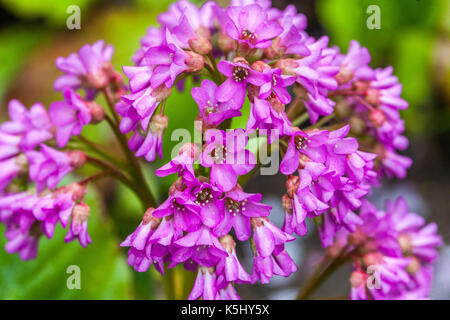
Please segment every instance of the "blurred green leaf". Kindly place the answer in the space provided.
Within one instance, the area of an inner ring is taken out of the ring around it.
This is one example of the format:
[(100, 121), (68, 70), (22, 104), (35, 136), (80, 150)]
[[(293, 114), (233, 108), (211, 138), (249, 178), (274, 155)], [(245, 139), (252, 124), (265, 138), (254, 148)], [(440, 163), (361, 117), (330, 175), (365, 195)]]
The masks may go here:
[(67, 12), (67, 8), (72, 5), (76, 5), (80, 7), (82, 21), (85, 16), (83, 13), (88, 4), (92, 3), (96, 0), (60, 0), (56, 1), (52, 0), (0, 0), (4, 7), (16, 15), (29, 19), (36, 18), (45, 18), (46, 22), (55, 25), (65, 25), (65, 21), (71, 15)]

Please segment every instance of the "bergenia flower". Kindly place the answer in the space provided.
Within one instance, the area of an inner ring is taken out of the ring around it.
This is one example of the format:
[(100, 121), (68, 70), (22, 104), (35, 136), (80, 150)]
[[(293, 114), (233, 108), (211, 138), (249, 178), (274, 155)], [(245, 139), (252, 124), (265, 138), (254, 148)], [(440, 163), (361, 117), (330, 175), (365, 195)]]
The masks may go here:
[(255, 164), (255, 158), (252, 152), (246, 149), (247, 142), (248, 138), (242, 129), (238, 129), (226, 132), (214, 129), (210, 129), (205, 134), (206, 143), (200, 159), (201, 164), (205, 167), (211, 167), (211, 183), (223, 191), (229, 191), (236, 185), (238, 176), (245, 174), (251, 171)]
[(64, 97), (65, 101), (60, 101), (52, 103), (49, 107), (49, 115), (52, 122), (57, 128), (56, 133), (56, 139), (57, 143), (60, 148), (65, 146), (72, 136), (79, 135), (82, 131), (83, 127), (91, 122), (92, 116), (86, 101), (81, 98), (78, 94), (71, 90), (64, 90)]
[(40, 151), (35, 151), (33, 150), (26, 153), (30, 166), (30, 172), (29, 170), (30, 179), (35, 182), (38, 193), (47, 187), (51, 189), (55, 188), (61, 180), (64, 177), (73, 170), (82, 166), (86, 161), (86, 156), (84, 152), (78, 151), (71, 151), (68, 153), (59, 151), (45, 145), (41, 145)]
[(113, 53), (113, 48), (110, 44), (105, 46), (104, 40), (100, 40), (91, 45), (87, 44), (82, 47), (77, 53), (72, 53), (66, 58), (60, 57), (56, 59), (56, 67), (65, 73), (56, 80), (54, 84), (54, 89), (58, 91), (64, 91), (68, 89), (76, 90), (82, 86), (86, 91), (86, 100), (93, 100), (98, 90), (104, 88), (110, 80), (112, 69), (110, 63)]
[(260, 73), (251, 69), (246, 61), (242, 59), (234, 59), (237, 61), (231, 62), (222, 60), (218, 64), (218, 70), (228, 78), (225, 82), (221, 84), (216, 94), (216, 97), (219, 102), (225, 102), (234, 98), (239, 110), (245, 101), (246, 87), (247, 83), (254, 84), (252, 85), (260, 86), (264, 84), (264, 79)]
[(230, 37), (238, 42), (247, 44), (251, 48), (265, 48), (271, 45), (271, 40), (280, 34), (283, 30), (280, 24), (276, 21), (267, 19), (267, 12), (262, 7), (257, 4), (250, 4), (252, 5), (241, 6), (232, 6), (227, 8), (227, 12), (229, 20), (225, 27), (226, 32)]
[(217, 85), (212, 81), (206, 79), (201, 82), (201, 87), (196, 87), (192, 88), (191, 93), (199, 108), (199, 114), (198, 118), (202, 119), (203, 125), (206, 129), (218, 126), (223, 121), (229, 118), (240, 116), (241, 112), (239, 111), (240, 105), (235, 96), (234, 96), (229, 100), (224, 102), (220, 102), (216, 99)]

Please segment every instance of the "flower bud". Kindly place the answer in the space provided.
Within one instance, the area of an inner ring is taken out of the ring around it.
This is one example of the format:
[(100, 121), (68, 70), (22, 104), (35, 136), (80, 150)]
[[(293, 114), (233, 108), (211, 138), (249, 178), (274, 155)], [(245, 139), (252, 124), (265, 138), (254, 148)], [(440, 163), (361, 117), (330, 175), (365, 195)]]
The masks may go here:
[(149, 125), (151, 133), (155, 134), (159, 133), (162, 134), (167, 127), (168, 125), (168, 118), (166, 115), (156, 114), (152, 117), (152, 118)]
[(195, 143), (186, 143), (180, 148), (179, 155), (186, 155), (192, 159), (194, 161), (196, 161), (198, 159), (200, 152), (199, 154), (199, 149)]
[[(75, 202), (80, 201), (85, 195), (87, 191), (85, 186), (77, 183), (72, 183), (67, 186), (64, 187), (59, 191), (64, 192), (68, 192), (72, 194), (72, 200)], [(55, 193), (58, 194), (58, 192)]]
[(413, 275), (417, 273), (417, 271), (419, 271), (421, 267), (421, 264), (419, 260), (415, 257), (411, 257), (411, 261), (410, 262), (406, 268), (406, 270), (409, 274)]
[(219, 238), (219, 241), (225, 250), (227, 250), (227, 252), (231, 253), (235, 250), (236, 244), (233, 238), (229, 235), (225, 235), (225, 236)]
[(154, 210), (155, 212), (155, 208), (151, 207), (147, 209), (143, 217), (142, 222), (143, 225), (147, 225), (147, 224), (151, 223), (150, 228), (153, 230), (155, 230), (159, 225), (162, 219), (160, 218), (155, 218), (153, 215)]
[(360, 270), (352, 272), (352, 273), (350, 277), (350, 282), (352, 287), (356, 288), (365, 285), (366, 281), (368, 275), (362, 271)]
[(381, 253), (377, 252), (370, 252), (372, 253), (368, 253), (363, 256), (363, 262), (366, 267), (370, 267), (369, 266), (381, 264), (383, 261), (383, 257)]
[(185, 190), (187, 187), (185, 183), (183, 182), (182, 178), (179, 178), (170, 186), (169, 191), (169, 195), (173, 195), (177, 192), (181, 192)]
[(102, 89), (106, 87), (109, 83), (110, 79), (108, 73), (104, 71), (110, 69), (106, 66), (101, 68), (96, 68), (90, 71), (87, 75), (86, 79), (89, 85), (96, 89)]
[(251, 66), (252, 69), (258, 72), (263, 72), (263, 71), (271, 69), (270, 65), (262, 61), (258, 60), (259, 61), (254, 62)]
[(339, 72), (335, 77), (335, 78), (340, 86), (341, 85), (347, 83), (353, 79), (353, 71), (348, 68), (344, 65), (342, 65)]
[(104, 119), (105, 115), (105, 111), (103, 107), (97, 103), (92, 101), (93, 102), (88, 101), (87, 103), (86, 101), (86, 105), (89, 110), (89, 111), (91, 115), (93, 125), (94, 124), (101, 122)]
[(386, 116), (385, 115), (382, 111), (377, 109), (372, 109), (374, 110), (370, 110), (369, 116), (371, 121), (374, 125), (375, 127), (379, 127), (383, 125), (383, 124), (386, 120)]
[(274, 59), (280, 57), (281, 57), (285, 54), (286, 50), (286, 47), (278, 45), (281, 40), (281, 38), (277, 38), (275, 39), (274, 39), (271, 46), (264, 49), (264, 53), (267, 58), (270, 59)]
[(187, 72), (196, 72), (202, 70), (204, 66), (204, 60), (203, 56), (197, 53), (190, 51), (186, 51), (187, 56), (185, 60), (185, 62), (187, 66), (188, 67)]
[(377, 89), (373, 88), (370, 88), (365, 91), (365, 97), (366, 101), (373, 105), (379, 105), (380, 103), (380, 99), (381, 94)]
[(209, 53), (212, 49), (212, 45), (210, 41), (210, 37), (211, 37), (210, 33), (208, 29), (204, 27), (201, 27), (195, 31), (197, 36), (193, 38), (188, 41), (190, 47), (194, 52), (199, 54), (201, 55), (205, 55)]
[(67, 154), (69, 156), (70, 160), (70, 164), (74, 169), (79, 168), (83, 166), (86, 163), (87, 159), (86, 153), (82, 151), (78, 150), (74, 150), (72, 151), (68, 151)]
[(281, 59), (277, 61), (276, 67), (281, 69), (283, 73), (282, 74), (295, 76), (296, 75), (295, 70), (299, 65), (297, 61), (293, 59), (289, 58), (287, 59)]
[(291, 214), (293, 213), (293, 201), (291, 197), (288, 194), (284, 194), (282, 197), (282, 204), (284, 212)]
[(349, 243), (354, 246), (359, 246), (366, 242), (366, 241), (368, 238), (367, 234), (363, 233), (359, 227), (356, 231), (350, 234), (349, 234), (347, 238)]
[(411, 237), (407, 235), (401, 235), (398, 237), (398, 241), (404, 255), (407, 255), (411, 253), (413, 248), (413, 245)]
[(73, 218), (72, 224), (75, 228), (76, 227), (82, 224), (88, 220), (90, 216), (90, 208), (86, 203), (82, 203), (80, 204), (76, 204), (73, 209), (72, 212), (72, 220)]
[(172, 91), (172, 89), (171, 88), (167, 88), (164, 84), (156, 88), (152, 91), (152, 96), (157, 98), (155, 99), (158, 101), (162, 101), (167, 99), (170, 95)]
[(299, 187), (300, 180), (298, 176), (291, 176), (287, 179), (286, 184), (287, 193), (292, 199), (294, 196), (294, 195), (297, 191), (298, 185)]

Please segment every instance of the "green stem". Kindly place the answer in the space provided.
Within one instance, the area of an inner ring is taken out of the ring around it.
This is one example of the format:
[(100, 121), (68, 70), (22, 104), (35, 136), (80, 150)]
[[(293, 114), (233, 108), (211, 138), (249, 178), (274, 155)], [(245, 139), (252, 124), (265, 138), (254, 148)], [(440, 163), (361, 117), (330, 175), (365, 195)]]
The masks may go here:
[(116, 120), (112, 120), (107, 114), (105, 117), (108, 123), (120, 144), (124, 153), (127, 158), (130, 165), (132, 169), (132, 174), (137, 183), (142, 190), (143, 197), (141, 200), (145, 206), (144, 210), (149, 207), (153, 207), (157, 204), (152, 194), (144, 177), (142, 169), (137, 159), (132, 153), (128, 147), (127, 141), (125, 136), (120, 132), (118, 124), (120, 120), (119, 121), (118, 115), (114, 108), (114, 103), (109, 90), (105, 89), (103, 92), (108, 103), (109, 108), (115, 119)]
[(305, 122), (309, 119), (309, 113), (305, 112), (306, 113), (303, 113), (298, 117), (294, 120), (292, 122), (293, 126), (299, 126)]
[(331, 274), (348, 261), (348, 257), (354, 252), (346, 253), (349, 246), (345, 246), (341, 251), (338, 256), (330, 260), (327, 256), (317, 268), (314, 273), (300, 290), (297, 296), (297, 300), (304, 300), (308, 299), (313, 292), (320, 287), (320, 286)]

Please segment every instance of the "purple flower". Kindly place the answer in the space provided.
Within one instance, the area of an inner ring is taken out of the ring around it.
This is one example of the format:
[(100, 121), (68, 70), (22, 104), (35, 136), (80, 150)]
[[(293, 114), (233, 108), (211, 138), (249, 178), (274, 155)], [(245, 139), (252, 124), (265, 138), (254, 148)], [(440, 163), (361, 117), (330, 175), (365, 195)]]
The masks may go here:
[(191, 259), (200, 265), (208, 268), (216, 266), (220, 259), (226, 258), (228, 254), (219, 241), (218, 237), (215, 236), (209, 228), (205, 226), (201, 226), (198, 230), (190, 232), (173, 243), (179, 248), (173, 253), (172, 260), (177, 263), (183, 262), (189, 259)]
[(166, 129), (168, 124), (168, 120), (167, 116), (163, 115), (157, 114), (152, 119), (150, 123), (149, 130), (146, 137), (144, 137), (138, 132), (135, 133), (133, 137), (129, 141), (128, 145), (131, 150), (136, 151), (135, 155), (138, 157), (144, 156), (147, 161), (151, 162), (155, 160), (157, 154), (162, 160), (163, 156), (163, 151), (162, 147), (163, 137), (164, 130)]
[(77, 238), (83, 247), (85, 247), (92, 242), (92, 241), (88, 233), (88, 221), (90, 214), (90, 207), (84, 203), (75, 205), (72, 211), (72, 218), (70, 226), (68, 231), (64, 240), (66, 242), (70, 242)]
[(361, 47), (357, 40), (352, 40), (349, 47), (348, 51), (346, 55), (338, 55), (335, 60), (333, 64), (340, 66), (339, 72), (336, 76), (337, 81), (341, 85), (345, 84), (353, 80), (370, 80), (374, 79), (374, 73), (373, 69), (369, 67), (369, 63), (371, 58), (367, 48)]
[(111, 72), (112, 72), (110, 63), (113, 53), (113, 47), (110, 45), (105, 46), (104, 41), (100, 40), (91, 45), (86, 44), (76, 53), (72, 53), (66, 58), (60, 57), (56, 59), (56, 67), (65, 73), (57, 79), (54, 84), (54, 89), (58, 91), (64, 91), (69, 88), (75, 90), (82, 87), (86, 90), (86, 100), (94, 100), (97, 90), (106, 86), (110, 80)]
[(168, 216), (173, 216), (175, 230), (180, 231), (189, 231), (189, 232), (197, 230), (201, 227), (202, 222), (200, 214), (201, 212), (201, 207), (195, 203), (195, 199), (189, 191), (189, 189), (184, 189), (183, 191), (177, 190), (172, 191), (167, 200), (160, 205), (153, 213), (153, 217), (160, 218)]
[(204, 127), (209, 128), (215, 127), (225, 120), (232, 117), (241, 116), (240, 111), (236, 110), (241, 106), (237, 101), (236, 97), (233, 97), (229, 100), (225, 102), (218, 102), (216, 98), (217, 85), (212, 81), (206, 79), (201, 82), (201, 87), (196, 87), (192, 88), (191, 93), (193, 98), (199, 106), (199, 118), (202, 119)]
[(383, 146), (379, 145), (376, 151), (381, 160), (382, 166), (382, 171), (390, 178), (395, 176), (400, 179), (405, 179), (407, 170), (411, 167), (412, 163), (412, 159), (406, 156), (401, 155), (397, 153), (394, 149), (388, 148), (384, 148)]
[[(268, 143), (270, 144), (275, 140), (281, 136), (288, 135), (292, 135), (292, 125), (284, 111), (284, 105), (282, 105), (273, 99), (265, 100), (254, 98), (251, 107), (246, 129), (249, 133), (257, 129), (261, 135), (267, 133), (268, 137)], [(270, 104), (272, 100), (274, 105)]]
[(223, 216), (218, 224), (214, 228), (214, 233), (220, 236), (224, 236), (230, 232), (233, 227), (235, 232), (235, 233), (238, 240), (243, 241), (247, 240), (251, 234), (251, 218), (255, 217), (265, 217), (269, 216), (271, 208), (270, 206), (260, 203), (262, 196), (261, 194), (251, 194), (243, 192), (241, 187), (238, 184), (233, 190), (226, 192), (224, 198), (217, 202), (220, 203), (220, 208), (224, 209)]
[(29, 151), (26, 153), (30, 166), (29, 171), (30, 179), (35, 182), (37, 190), (39, 193), (47, 187), (51, 189), (55, 188), (61, 180), (64, 177), (73, 170), (83, 165), (86, 160), (86, 155), (80, 151), (72, 151), (68, 153), (56, 150), (45, 145), (41, 145), (40, 151)]
[(216, 275), (213, 268), (200, 267), (198, 270), (198, 274), (196, 279), (192, 290), (188, 298), (190, 300), (195, 300), (201, 298), (204, 300), (215, 300), (218, 298), (217, 279)]
[(253, 269), (251, 277), (253, 283), (259, 280), (262, 284), (266, 284), (270, 282), (271, 278), (275, 275), (286, 277), (298, 270), (298, 268), (285, 250), (283, 245), (278, 245), (274, 251), (271, 255), (265, 257), (260, 255), (257, 252), (254, 257), (254, 262)]
[(0, 160), (0, 194), (2, 194), (5, 189), (23, 170), (27, 163), (26, 158), (22, 155), (14, 157), (4, 160)]
[(219, 239), (224, 248), (228, 251), (228, 256), (225, 258), (220, 260), (216, 267), (216, 274), (219, 275), (219, 283), (223, 277), (223, 281), (227, 284), (231, 282), (240, 283), (251, 283), (251, 277), (245, 270), (240, 263), (236, 255), (236, 249), (235, 251), (236, 244), (232, 237), (229, 234)]
[(168, 88), (172, 87), (175, 82), (177, 76), (188, 68), (185, 63), (185, 59), (187, 58), (187, 54), (178, 46), (170, 31), (166, 28), (165, 36), (161, 44), (157, 46), (151, 47), (148, 49), (145, 55), (145, 63), (150, 66), (154, 66), (150, 81), (152, 88), (156, 88), (163, 84)]
[(192, 143), (187, 143), (181, 147), (178, 155), (175, 157), (168, 163), (155, 171), (155, 175), (162, 177), (175, 173), (182, 177), (185, 182), (189, 182), (191, 183), (196, 182), (195, 172), (193, 166), (194, 162), (198, 159), (199, 155), (199, 151), (197, 146)]
[(262, 72), (264, 83), (260, 87), (259, 98), (264, 99), (268, 98), (273, 92), (283, 104), (287, 104), (291, 101), (291, 97), (286, 88), (287, 87), (292, 85), (295, 81), (295, 77), (283, 75), (281, 69), (275, 68), (266, 69)]
[(56, 133), (56, 140), (59, 148), (64, 147), (70, 139), (72, 135), (79, 135), (82, 131), (83, 127), (91, 122), (92, 118), (91, 113), (85, 101), (77, 94), (71, 90), (64, 90), (64, 101), (53, 102), (49, 107), (49, 115), (52, 122), (57, 128)]
[(132, 61), (138, 66), (145, 66), (145, 54), (147, 50), (151, 47), (157, 46), (161, 44), (163, 40), (164, 35), (164, 31), (163, 29), (152, 26), (148, 28), (145, 36), (141, 38), (140, 42), (141, 46), (135, 53), (132, 58)]
[(0, 129), (0, 159), (5, 159), (15, 155), (21, 151), (25, 151), (33, 149), (41, 143), (45, 142), (53, 137), (52, 131), (52, 124), (45, 108), (42, 104), (38, 103), (34, 104), (28, 111), (18, 100), (11, 100), (9, 103), (8, 108), (10, 120), (1, 124)]
[(216, 93), (216, 97), (219, 102), (225, 102), (234, 98), (239, 110), (245, 101), (246, 88), (247, 82), (257, 86), (260, 86), (264, 84), (264, 80), (261, 73), (257, 72), (249, 67), (245, 60), (243, 62), (239, 59), (234, 62), (225, 61), (223, 60), (218, 63), (218, 70), (228, 78), (225, 82), (221, 84)]
[(211, 183), (223, 191), (230, 191), (236, 185), (238, 175), (242, 175), (251, 171), (255, 164), (255, 158), (252, 152), (246, 149), (245, 150), (248, 138), (242, 129), (238, 129), (226, 132), (221, 130), (211, 129), (206, 131), (205, 135), (206, 145), (200, 159), (202, 166), (211, 168)]
[(271, 40), (279, 35), (283, 30), (279, 23), (273, 20), (269, 20), (267, 17), (267, 13), (262, 7), (257, 4), (252, 4), (244, 6), (231, 6), (226, 9), (229, 20), (225, 27), (227, 35), (240, 43), (245, 43), (251, 48), (265, 48), (271, 46)]

